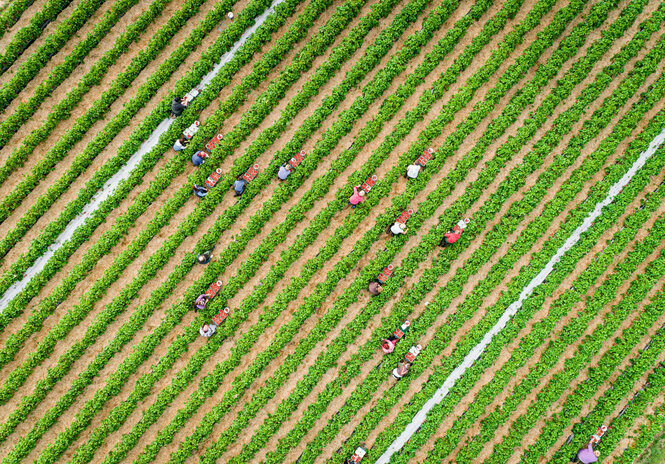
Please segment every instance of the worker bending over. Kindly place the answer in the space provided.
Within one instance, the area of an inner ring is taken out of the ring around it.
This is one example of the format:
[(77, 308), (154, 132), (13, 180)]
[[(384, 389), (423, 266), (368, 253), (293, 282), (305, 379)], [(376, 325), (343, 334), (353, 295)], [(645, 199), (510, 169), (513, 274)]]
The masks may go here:
[(200, 198), (204, 198), (208, 193), (208, 191), (206, 187), (197, 185), (198, 184), (194, 184), (193, 189), (194, 194)]
[(354, 192), (349, 199), (349, 203), (353, 209), (357, 206), (357, 205), (365, 200), (364, 196), (366, 191), (362, 190), (358, 191), (359, 186), (354, 186)]
[(205, 308), (209, 300), (209, 298), (206, 294), (202, 294), (197, 297), (197, 298), (194, 303), (194, 311), (197, 312), (200, 310), (206, 309)]
[(451, 231), (449, 231), (445, 233), (443, 238), (439, 245), (443, 247), (447, 246), (445, 245), (450, 245), (456, 242), (461, 236), (461, 234), (457, 232)]
[(389, 229), (389, 233), (393, 236), (399, 235), (401, 234), (405, 234), (408, 230), (405, 224), (403, 223), (395, 222)]
[(372, 295), (376, 295), (380, 294), (383, 290), (383, 288), (379, 282), (377, 281), (373, 281), (369, 283), (369, 288), (368, 286), (369, 291)]
[(421, 165), (417, 164), (412, 164), (407, 167), (407, 170), (405, 176), (408, 180), (408, 178), (414, 179), (417, 178), (418, 174), (419, 174), (423, 167)]
[(235, 196), (238, 197), (242, 195), (244, 191), (247, 184), (247, 181), (240, 176), (236, 179), (236, 180), (233, 185), (234, 193), (235, 191)]
[(399, 363), (398, 367), (393, 370), (393, 377), (398, 380), (408, 373), (410, 367), (410, 363), (403, 361)]
[(200, 335), (207, 338), (211, 337), (214, 334), (217, 327), (215, 323), (211, 323), (209, 324), (205, 324), (199, 329)]
[(189, 143), (189, 140), (185, 137), (181, 137), (177, 139), (173, 146), (173, 148), (176, 152), (184, 150)]
[(175, 119), (174, 118), (181, 115), (184, 110), (187, 106), (187, 102), (183, 103), (181, 97), (177, 96), (172, 100), (172, 111), (171, 118)]
[(197, 263), (201, 264), (205, 264), (209, 263), (213, 256), (212, 253), (213, 249), (214, 251), (214, 246), (212, 249), (208, 250), (201, 254), (197, 255)]
[(598, 458), (600, 455), (600, 450), (593, 450), (593, 444), (590, 442), (586, 448), (581, 448), (578, 452), (576, 458), (576, 462), (578, 461), (584, 464), (588, 464), (592, 463), (597, 462)]
[(290, 164), (289, 163), (285, 163), (280, 166), (278, 173), (278, 178), (283, 181), (287, 179), (287, 178), (292, 172), (292, 168)]
[(202, 151), (197, 151), (194, 155), (193, 153), (191, 160), (194, 166), (198, 166), (202, 165), (209, 156), (206, 152)]

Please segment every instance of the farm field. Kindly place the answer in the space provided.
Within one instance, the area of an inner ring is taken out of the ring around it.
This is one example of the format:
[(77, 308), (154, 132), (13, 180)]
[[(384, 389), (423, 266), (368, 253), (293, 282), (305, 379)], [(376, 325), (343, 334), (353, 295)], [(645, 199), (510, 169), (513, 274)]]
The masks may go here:
[[(440, 0), (16, 0), (0, 7), (0, 463), (96, 463), (566, 463), (593, 439), (599, 462), (637, 463), (665, 428), (665, 2), (642, 0), (508, 0), (504, 2)], [(177, 117), (171, 117), (173, 97), (184, 97), (188, 104)]]

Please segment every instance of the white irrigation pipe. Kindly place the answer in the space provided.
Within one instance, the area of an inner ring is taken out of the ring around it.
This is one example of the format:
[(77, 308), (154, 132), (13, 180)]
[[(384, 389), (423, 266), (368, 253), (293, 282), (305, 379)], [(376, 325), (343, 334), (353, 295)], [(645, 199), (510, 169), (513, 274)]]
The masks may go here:
[(517, 300), (509, 306), (497, 322), (483, 338), (467, 355), (462, 362), (448, 377), (443, 384), (425, 404), (402, 433), (377, 460), (376, 464), (387, 464), (394, 453), (400, 450), (424, 422), (428, 413), (445, 398), (455, 383), (479, 358), (490, 343), (493, 337), (503, 329), (509, 320), (520, 308), (524, 300), (529, 297), (535, 288), (543, 283), (561, 257), (579, 241), (581, 234), (588, 230), (596, 219), (601, 215), (603, 208), (611, 203), (619, 192), (625, 187), (635, 174), (655, 152), (660, 145), (665, 141), (665, 129), (653, 139), (649, 146), (638, 158), (621, 179), (610, 188), (607, 197), (597, 204), (595, 208), (555, 254), (540, 273), (524, 288)]
[[(168, 129), (174, 120), (167, 118), (161, 122), (149, 137), (130, 158), (125, 165), (120, 168), (118, 172), (107, 181), (102, 188), (83, 209), (82, 213), (72, 220), (65, 229), (24, 274), (23, 279), (9, 287), (0, 299), (0, 312), (7, 308), (9, 304), (27, 285), (31, 279), (41, 272), (49, 260), (53, 257), (54, 253), (70, 239), (77, 228), (81, 226), (99, 206), (105, 200), (110, 197), (120, 183), (128, 178), (144, 156), (156, 146), (160, 138)], [(254, 25), (247, 29), (229, 51), (224, 54), (221, 59), (208, 74), (203, 77), (197, 88), (203, 90), (219, 72), (222, 67), (230, 61), (239, 49), (258, 28), (262, 25), (278, 4), (285, 0), (274, 0), (270, 7), (256, 19)]]

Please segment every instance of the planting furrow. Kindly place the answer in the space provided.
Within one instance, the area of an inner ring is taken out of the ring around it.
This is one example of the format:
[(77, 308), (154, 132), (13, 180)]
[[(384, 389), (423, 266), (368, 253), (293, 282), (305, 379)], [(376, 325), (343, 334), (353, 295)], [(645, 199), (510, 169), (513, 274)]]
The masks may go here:
[[(532, 195), (538, 193), (537, 190), (540, 190), (541, 186), (544, 186), (545, 182), (541, 181), (536, 185), (538, 185), (538, 189), (534, 189), (529, 193), (532, 194)], [(535, 158), (531, 156), (531, 160), (529, 163), (533, 165), (534, 162), (539, 164), (539, 162), (541, 158), (537, 156)], [(374, 429), (375, 423), (373, 422), (367, 425), (368, 429), (370, 430)], [(549, 151), (547, 147), (548, 146), (543, 146), (542, 144), (537, 148), (543, 149), (544, 147), (544, 152)], [(457, 214), (463, 214), (461, 213), (465, 210), (464, 209), (460, 209), (461, 212)], [(514, 182), (515, 181), (509, 178), (508, 180), (512, 182)], [(490, 203), (486, 205), (489, 207), (492, 204)], [(534, 207), (537, 203), (537, 202), (533, 204)], [(558, 169), (562, 168), (558, 165)], [(401, 388), (397, 390), (401, 392)], [(392, 321), (396, 324), (398, 323), (394, 321)], [(455, 325), (457, 325), (457, 322), (455, 322)], [(507, 185), (511, 185), (510, 183)], [(468, 267), (468, 264), (467, 266), (464, 267)], [(406, 316), (407, 315), (403, 316), (406, 317)], [(559, 158), (562, 159), (564, 158)]]
[[(46, 26), (57, 18), (59, 14), (69, 6), (72, 0), (49, 0), (33, 17), (28, 25), (19, 29), (5, 48), (4, 53), (0, 55), (0, 76), (4, 74), (21, 54), (29, 48), (41, 35)], [(51, 41), (58, 44), (62, 44), (72, 36), (72, 26), (77, 27), (85, 23), (96, 10), (103, 4), (104, 0), (92, 2), (80, 2), (69, 17), (62, 21), (54, 32), (43, 40), (47, 43)]]
[[(561, 354), (553, 350), (562, 349), (560, 336), (566, 339), (566, 348), (572, 341), (570, 335), (580, 333), (582, 327), (586, 327), (594, 315), (587, 309), (583, 317), (571, 321), (554, 336), (549, 336), (554, 327), (560, 327), (559, 320), (569, 312), (571, 307), (578, 302), (604, 270), (612, 263), (614, 249), (618, 254), (638, 232), (642, 223), (659, 205), (652, 200), (647, 211), (637, 213), (630, 219), (631, 227), (622, 230), (612, 240), (611, 245), (599, 254), (599, 260), (593, 261), (580, 277), (571, 285), (571, 289), (552, 303), (548, 311), (547, 319), (540, 321), (533, 327), (532, 332), (521, 341), (519, 348), (512, 350), (513, 354), (511, 358), (494, 376), (497, 386), (487, 385), (475, 396), (474, 401), (465, 412), (463, 418), (458, 419), (443, 439), (438, 439), (434, 450), (428, 453), (428, 460), (440, 460), (445, 458), (447, 452), (456, 447), (462, 432), (461, 427), (468, 427), (477, 419), (494, 395), (498, 394), (515, 373), (530, 357), (537, 347), (542, 346), (547, 337), (551, 337), (555, 342), (549, 345), (546, 351), (538, 355), (538, 364), (529, 367), (529, 372), (519, 377), (539, 379), (553, 367), (547, 363), (556, 362)], [(523, 384), (511, 389), (511, 393), (502, 403), (500, 411), (494, 411), (482, 421), (483, 427), (480, 438), (475, 437), (472, 442), (459, 452), (458, 456), (473, 460), (478, 458), (478, 454), (487, 441), (497, 437), (496, 427), (503, 423), (517, 406), (513, 404), (528, 393)], [(617, 265), (614, 270), (627, 274), (620, 280), (613, 271), (602, 283), (601, 290), (596, 289), (595, 293), (602, 296), (605, 302), (614, 297), (605, 288), (617, 290), (624, 280), (633, 273), (643, 258), (655, 249), (657, 242), (651, 239), (646, 243), (639, 244), (640, 250), (629, 254), (628, 260)]]

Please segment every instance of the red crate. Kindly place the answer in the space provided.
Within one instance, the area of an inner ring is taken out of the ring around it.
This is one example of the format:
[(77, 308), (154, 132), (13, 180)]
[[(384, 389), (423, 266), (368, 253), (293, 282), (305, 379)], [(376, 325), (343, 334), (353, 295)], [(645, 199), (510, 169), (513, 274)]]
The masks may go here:
[(250, 182), (255, 178), (258, 173), (258, 168), (259, 168), (258, 164), (256, 164), (249, 168), (249, 169), (242, 177), (245, 181), (249, 183)]
[(304, 150), (297, 153), (290, 159), (289, 164), (294, 168), (300, 164), (304, 159), (305, 154), (306, 154)]
[(219, 313), (212, 318), (213, 322), (218, 326), (227, 318), (230, 312), (230, 309), (231, 308), (227, 307), (219, 311)]
[(413, 213), (413, 210), (409, 209), (409, 210), (403, 212), (396, 220), (397, 223), (406, 223), (406, 221), (410, 218)]
[(205, 295), (209, 297), (211, 299), (218, 293), (221, 288), (222, 284), (222, 281), (218, 281), (212, 284), (211, 284), (207, 291), (206, 290)]
[(223, 138), (222, 134), (220, 133), (215, 136), (205, 145), (208, 150), (211, 151)]
[(205, 183), (210, 188), (214, 187), (221, 177), (222, 173), (222, 169), (218, 168), (208, 177)]
[(366, 192), (367, 194), (375, 184), (377, 180), (377, 176), (376, 175), (372, 175), (362, 184), (360, 188)]
[(424, 167), (426, 164), (431, 158), (434, 152), (433, 148), (428, 148), (428, 149), (424, 151), (422, 155), (416, 160), (416, 163), (419, 164)]
[(394, 269), (394, 267), (392, 264), (384, 268), (384, 272), (383, 273), (388, 276), (391, 276)]

